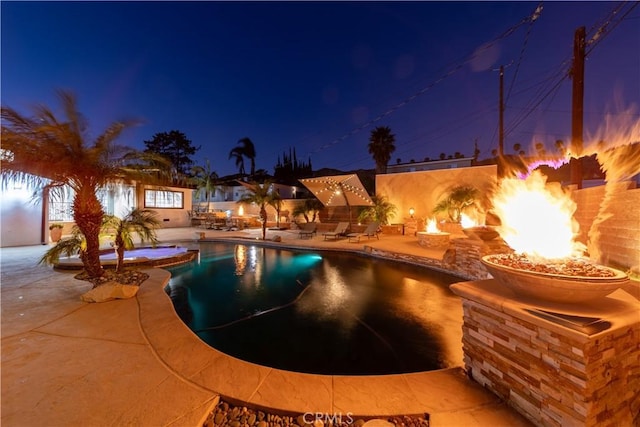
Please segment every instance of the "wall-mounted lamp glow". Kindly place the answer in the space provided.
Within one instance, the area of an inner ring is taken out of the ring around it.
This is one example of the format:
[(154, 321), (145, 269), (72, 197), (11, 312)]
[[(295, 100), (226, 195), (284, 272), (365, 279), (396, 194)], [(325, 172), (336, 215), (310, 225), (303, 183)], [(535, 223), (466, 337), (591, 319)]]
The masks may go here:
[(413, 207), (412, 206), (409, 210), (410, 217), (413, 218), (414, 216), (415, 211)]

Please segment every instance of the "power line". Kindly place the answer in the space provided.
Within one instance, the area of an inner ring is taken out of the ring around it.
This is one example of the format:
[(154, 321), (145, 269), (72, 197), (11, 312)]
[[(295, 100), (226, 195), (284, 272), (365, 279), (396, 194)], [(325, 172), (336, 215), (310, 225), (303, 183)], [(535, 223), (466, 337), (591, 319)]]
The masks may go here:
[(430, 90), (444, 80), (457, 72), (476, 57), (493, 46), (499, 41), (508, 37), (523, 25), (535, 21), (539, 17), (542, 10), (541, 3), (536, 8), (533, 13), (524, 18), (516, 24), (512, 26), (471, 55), (454, 66), (428, 85), (394, 106), (393, 106), (377, 116), (373, 119), (354, 129), (340, 137), (309, 152), (309, 155), (325, 150), (341, 142), (355, 134), (379, 121)]
[[(505, 132), (505, 136), (510, 134), (521, 124), (548, 98), (556, 95), (562, 83), (571, 76), (572, 59), (569, 55), (560, 65), (554, 75), (543, 80), (540, 84), (545, 84), (544, 90), (540, 90), (531, 100), (527, 107), (523, 109), (521, 114), (511, 121), (510, 126)], [(590, 33), (596, 28), (595, 34), (589, 40), (590, 49), (585, 54), (585, 56), (589, 53), (616, 27), (623, 21), (640, 2), (636, 1), (627, 10), (623, 10), (630, 2), (622, 2), (617, 5), (601, 23), (595, 25), (590, 29)], [(495, 133), (491, 140), (495, 140)]]

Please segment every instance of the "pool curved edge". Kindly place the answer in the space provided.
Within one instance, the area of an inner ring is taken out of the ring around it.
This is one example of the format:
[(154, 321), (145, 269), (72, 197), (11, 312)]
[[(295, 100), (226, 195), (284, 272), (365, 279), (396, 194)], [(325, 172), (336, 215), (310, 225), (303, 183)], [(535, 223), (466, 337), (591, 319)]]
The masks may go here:
[[(124, 258), (124, 263), (125, 267), (138, 268), (161, 267), (168, 267), (188, 263), (194, 261), (199, 255), (199, 250), (189, 249), (185, 249), (187, 251), (160, 257), (139, 257), (131, 259)], [(55, 270), (80, 270), (84, 269), (84, 265), (77, 255), (73, 257), (59, 259), (53, 266)], [(117, 265), (117, 260), (113, 259), (101, 259), (101, 264), (103, 268), (115, 268)], [(140, 250), (145, 248), (136, 248)]]
[(141, 330), (158, 358), (176, 375), (193, 385), (220, 395), (228, 400), (283, 413), (319, 412), (333, 414), (352, 414), (360, 416), (382, 416), (462, 411), (497, 402), (497, 398), (467, 378), (461, 367), (426, 372), (373, 376), (318, 375), (286, 371), (259, 365), (241, 360), (220, 352), (201, 341), (179, 318), (169, 297), (164, 290), (170, 278), (170, 272), (156, 268), (145, 270), (151, 276), (142, 285), (137, 295)]

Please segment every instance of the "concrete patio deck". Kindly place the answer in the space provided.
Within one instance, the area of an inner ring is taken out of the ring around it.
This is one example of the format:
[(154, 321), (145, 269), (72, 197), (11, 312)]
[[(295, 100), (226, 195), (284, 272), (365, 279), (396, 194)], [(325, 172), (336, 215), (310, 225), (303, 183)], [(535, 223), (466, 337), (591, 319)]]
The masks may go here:
[[(180, 321), (163, 289), (170, 276), (164, 269), (149, 269), (150, 278), (142, 286), (136, 298), (97, 304), (82, 303), (79, 296), (91, 288), (91, 283), (74, 279), (74, 272), (59, 272), (36, 264), (47, 246), (1, 248), (2, 362), (2, 397), (0, 422), (4, 426), (48, 425), (53, 426), (85, 425), (196, 426), (202, 421), (219, 395), (258, 406), (289, 412), (351, 413), (364, 416), (398, 414), (429, 414), (431, 426), (528, 426), (528, 422), (490, 393), (468, 379), (460, 367), (424, 373), (381, 376), (327, 376), (293, 373), (256, 365), (230, 357), (204, 344)], [(323, 241), (322, 236), (303, 240), (293, 231), (268, 231), (268, 239), (279, 234), (283, 240), (277, 245), (293, 247), (319, 247), (328, 249), (362, 251), (365, 245), (390, 252), (435, 258), (442, 256), (442, 250), (422, 248), (411, 236), (388, 236), (356, 243), (347, 240)], [(197, 246), (196, 232), (204, 231), (206, 238), (257, 239), (259, 229), (233, 232), (181, 228), (159, 230), (162, 243), (190, 240)]]

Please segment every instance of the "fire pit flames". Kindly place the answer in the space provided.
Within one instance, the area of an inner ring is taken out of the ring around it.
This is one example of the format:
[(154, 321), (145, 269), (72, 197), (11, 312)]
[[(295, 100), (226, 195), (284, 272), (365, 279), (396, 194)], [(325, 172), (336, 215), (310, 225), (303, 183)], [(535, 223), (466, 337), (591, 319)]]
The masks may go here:
[(508, 178), (501, 181), (497, 192), (492, 199), (495, 213), (500, 217), (502, 224), (496, 228), (500, 236), (515, 253), (484, 256), (482, 261), (494, 278), (517, 294), (541, 300), (565, 303), (582, 302), (604, 297), (626, 283), (628, 279), (627, 275), (617, 270), (595, 264), (585, 256), (587, 246), (575, 240), (580, 227), (573, 216), (577, 206), (568, 193), (563, 191), (558, 183), (547, 184), (545, 176), (536, 171), (524, 179)]
[(441, 247), (446, 246), (449, 242), (450, 233), (444, 232), (439, 229), (437, 225), (437, 221), (433, 218), (428, 220), (424, 232), (417, 232), (418, 242), (421, 246), (430, 247)]

